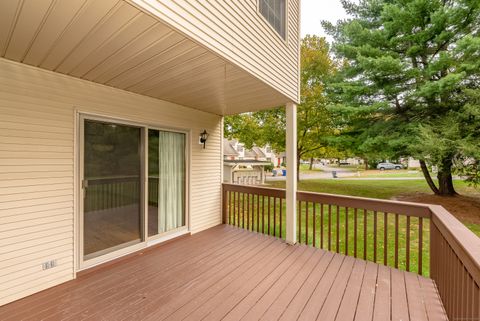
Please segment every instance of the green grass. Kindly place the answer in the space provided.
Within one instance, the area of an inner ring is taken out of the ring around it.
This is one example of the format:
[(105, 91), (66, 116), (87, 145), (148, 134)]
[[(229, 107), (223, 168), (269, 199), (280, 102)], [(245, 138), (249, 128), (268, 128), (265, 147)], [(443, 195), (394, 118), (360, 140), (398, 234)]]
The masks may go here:
[[(386, 247), (387, 261), (388, 266), (395, 266), (395, 236), (396, 218), (395, 214), (387, 214), (387, 243), (384, 242), (385, 232), (385, 213), (377, 213), (376, 254), (376, 261), (374, 257), (374, 220), (375, 214), (370, 211), (366, 212), (367, 221), (364, 226), (364, 210), (358, 210), (356, 215), (357, 241), (355, 245), (355, 213), (353, 209), (347, 210), (341, 207), (323, 205), (323, 225), (321, 224), (322, 216), (322, 209), (320, 204), (315, 205), (315, 223), (313, 213), (313, 204), (309, 202), (308, 211), (308, 224), (305, 224), (307, 219), (307, 211), (306, 204), (302, 201), (300, 217), (297, 214), (297, 233), (300, 243), (306, 243), (321, 248), (355, 256), (355, 246), (357, 257), (363, 258), (365, 252), (367, 260), (379, 263), (384, 263), (384, 252)], [(373, 180), (369, 181), (361, 180), (340, 180), (326, 179), (322, 180), (307, 180), (299, 182), (298, 190), (384, 199), (389, 199), (403, 194), (418, 193), (429, 193), (429, 186), (422, 180), (405, 181), (393, 180)], [(268, 197), (260, 198), (251, 195), (248, 201), (237, 194), (235, 200), (235, 207), (232, 201), (229, 210), (231, 224), (272, 235), (285, 237), (285, 202), (280, 206), (280, 199), (270, 198), (270, 207), (268, 203)], [(398, 215), (398, 268), (407, 270), (407, 218), (403, 215)], [(409, 270), (417, 272), (419, 259), (418, 255), (419, 241), (419, 218), (410, 217), (410, 256)], [(429, 235), (430, 223), (428, 219), (423, 219), (423, 241), (422, 274), (428, 276), (429, 266)], [(459, 193), (469, 193), (473, 190), (465, 183), (461, 181), (455, 181), (455, 187)], [(480, 235), (480, 225), (472, 224), (466, 224), (471, 230)], [(269, 184), (273, 187), (284, 188), (285, 181), (276, 181)], [(366, 238), (366, 252), (363, 250)], [(315, 225), (315, 241), (313, 231)], [(366, 237), (364, 231), (366, 225)], [(280, 230), (280, 219), (282, 222)], [(270, 233), (268, 226), (270, 222)]]
[[(297, 228), (298, 242), (308, 244), (320, 248), (354, 256), (356, 251), (357, 257), (362, 258), (379, 263), (384, 263), (384, 252), (385, 248), (384, 235), (385, 217), (383, 213), (377, 213), (377, 246), (376, 261), (374, 257), (374, 213), (370, 211), (365, 213), (367, 218), (366, 227), (366, 251), (364, 252), (365, 237), (364, 228), (364, 211), (357, 211), (357, 241), (355, 245), (355, 213), (353, 209), (349, 209), (347, 217), (345, 208), (333, 206), (323, 205), (323, 216), (321, 205), (317, 204), (315, 208), (315, 223), (314, 225), (313, 204), (309, 202), (308, 211), (308, 224), (306, 224), (307, 216), (307, 207), (302, 201), (300, 218), (297, 214)], [(229, 220), (230, 224), (254, 231), (285, 238), (286, 219), (285, 214), (285, 201), (280, 207), (280, 200), (270, 197), (270, 205), (267, 197), (250, 196), (248, 200), (246, 196), (236, 194), (234, 203), (231, 195), (229, 211)], [(418, 271), (418, 218), (410, 218), (410, 271)], [(395, 267), (395, 214), (387, 214), (387, 264)], [(406, 216), (399, 216), (398, 265), (400, 269), (406, 270)], [(422, 270), (423, 275), (428, 275), (429, 265), (428, 245), (429, 241), (429, 220), (423, 219), (423, 249)], [(315, 224), (315, 240), (313, 229)], [(282, 223), (280, 229), (280, 219)], [(348, 239), (348, 249), (346, 241)]]
[[(385, 199), (389, 199), (403, 194), (424, 193), (429, 193), (430, 189), (424, 180), (351, 180), (318, 179), (320, 180), (308, 180), (300, 181), (298, 185), (298, 190), (305, 191), (355, 196)], [(471, 188), (463, 181), (455, 181), (454, 183), (456, 188), (459, 193), (470, 192)], [(285, 181), (273, 181), (268, 184), (276, 188), (285, 188)]]
[(308, 169), (310, 168), (310, 165), (308, 164), (300, 164), (300, 171), (303, 172), (322, 172), (323, 170), (319, 168), (313, 168), (312, 170)]

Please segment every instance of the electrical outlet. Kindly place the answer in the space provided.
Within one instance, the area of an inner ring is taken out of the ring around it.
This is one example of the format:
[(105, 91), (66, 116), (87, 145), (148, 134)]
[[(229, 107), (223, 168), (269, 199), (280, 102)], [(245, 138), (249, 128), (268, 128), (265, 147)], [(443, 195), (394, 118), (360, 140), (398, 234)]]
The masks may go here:
[(53, 260), (49, 261), (42, 263), (42, 269), (45, 270), (53, 268), (57, 266), (57, 260)]

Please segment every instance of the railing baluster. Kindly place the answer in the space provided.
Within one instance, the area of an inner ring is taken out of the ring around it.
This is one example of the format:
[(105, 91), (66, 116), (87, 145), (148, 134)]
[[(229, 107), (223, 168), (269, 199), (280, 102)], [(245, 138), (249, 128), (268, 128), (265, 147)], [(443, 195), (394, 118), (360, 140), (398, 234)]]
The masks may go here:
[(398, 250), (399, 246), (399, 215), (397, 214), (395, 214), (395, 255), (394, 253), (395, 258), (394, 265), (395, 263), (395, 268), (398, 268), (399, 256)]
[(276, 236), (276, 226), (277, 228), (276, 219), (276, 199), (274, 196), (273, 201), (273, 208), (274, 212), (273, 217), (273, 236)]
[(252, 196), (251, 209), (251, 231), (255, 231), (255, 194), (252, 193), (251, 196)]
[(321, 213), (320, 222), (320, 248), (324, 249), (324, 204), (320, 204)]
[(313, 219), (312, 217), (313, 223), (313, 237), (312, 244), (313, 242), (313, 247), (316, 247), (316, 203), (313, 203)]
[(363, 237), (364, 245), (363, 251), (364, 253), (364, 260), (368, 259), (367, 258), (367, 211), (365, 208), (363, 211), (364, 218), (363, 222), (364, 226), (364, 239)]
[(262, 234), (266, 233), (265, 232), (265, 215), (264, 211), (265, 203), (265, 197), (266, 196), (262, 195)]
[(306, 216), (305, 222), (306, 226), (305, 231), (305, 244), (308, 245), (308, 224), (309, 208), (309, 204), (308, 200), (305, 204), (306, 208), (306, 213), (305, 218)]
[(376, 264), (377, 260), (377, 211), (374, 211), (374, 246), (373, 251), (374, 249), (374, 258), (373, 260)]
[(349, 213), (349, 209), (347, 206), (345, 209), (345, 255), (348, 255), (348, 236), (349, 238), (348, 231), (348, 225)]
[(270, 201), (271, 197), (269, 196), (268, 195), (268, 200), (267, 204), (268, 208), (267, 207), (268, 219), (268, 223), (267, 232), (268, 230), (267, 234), (270, 235), (270, 223), (271, 219), (270, 215), (271, 209), (271, 205)]
[(257, 220), (256, 220), (257, 222), (257, 234), (260, 230), (260, 200), (260, 196), (261, 195), (257, 194), (257, 214), (256, 212), (257, 218), (256, 216)]
[(247, 196), (247, 230), (251, 229), (250, 228), (250, 193), (248, 193)]
[(328, 215), (329, 217), (328, 222), (329, 220), (328, 227), (328, 250), (331, 251), (331, 223), (332, 215), (331, 206), (329, 203), (328, 208)]
[(245, 193), (242, 193), (242, 228), (246, 227), (245, 226)]
[(299, 200), (298, 209), (298, 242), (301, 243), (301, 212), (302, 214), (301, 210), (301, 206), (302, 202), (300, 201)]
[(236, 217), (236, 213), (237, 213), (236, 209), (237, 195), (238, 193), (237, 192), (233, 192), (233, 214), (232, 212), (233, 216), (233, 225), (236, 226), (236, 221), (237, 223)]
[(279, 203), (280, 203), (279, 214), (280, 218), (279, 219), (279, 237), (282, 238), (282, 223), (283, 219), (282, 215), (283, 209), (283, 201), (282, 203), (283, 199), (281, 197)]
[(384, 212), (384, 265), (387, 265), (388, 255), (388, 213), (386, 212)]
[(357, 218), (358, 209), (356, 208), (354, 208), (354, 257), (357, 258), (357, 240), (358, 232), (357, 234), (358, 222), (358, 216)]
[(406, 221), (406, 271), (410, 271), (410, 216), (407, 216)]
[(423, 249), (423, 218), (421, 217), (419, 217), (419, 234), (418, 257), (418, 274), (421, 275), (422, 275), (422, 261)]
[(337, 204), (336, 209), (336, 252), (339, 253), (340, 251), (340, 208)]

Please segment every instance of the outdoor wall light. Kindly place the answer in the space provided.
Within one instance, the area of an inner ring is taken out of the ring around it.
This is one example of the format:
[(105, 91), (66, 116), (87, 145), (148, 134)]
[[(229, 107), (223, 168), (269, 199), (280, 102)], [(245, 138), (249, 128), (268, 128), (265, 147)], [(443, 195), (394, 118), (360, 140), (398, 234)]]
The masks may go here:
[(206, 142), (208, 138), (209, 135), (205, 129), (201, 134), (200, 132), (200, 144), (203, 144), (203, 149), (205, 149)]

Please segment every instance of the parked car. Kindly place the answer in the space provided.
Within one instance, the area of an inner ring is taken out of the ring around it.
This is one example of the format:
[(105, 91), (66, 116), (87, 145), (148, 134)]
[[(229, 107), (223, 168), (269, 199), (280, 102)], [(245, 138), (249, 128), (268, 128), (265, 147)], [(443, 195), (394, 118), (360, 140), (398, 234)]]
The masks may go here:
[(382, 170), (398, 170), (403, 169), (403, 165), (399, 164), (389, 163), (390, 162), (386, 162), (384, 163), (380, 163), (377, 165), (377, 169)]

